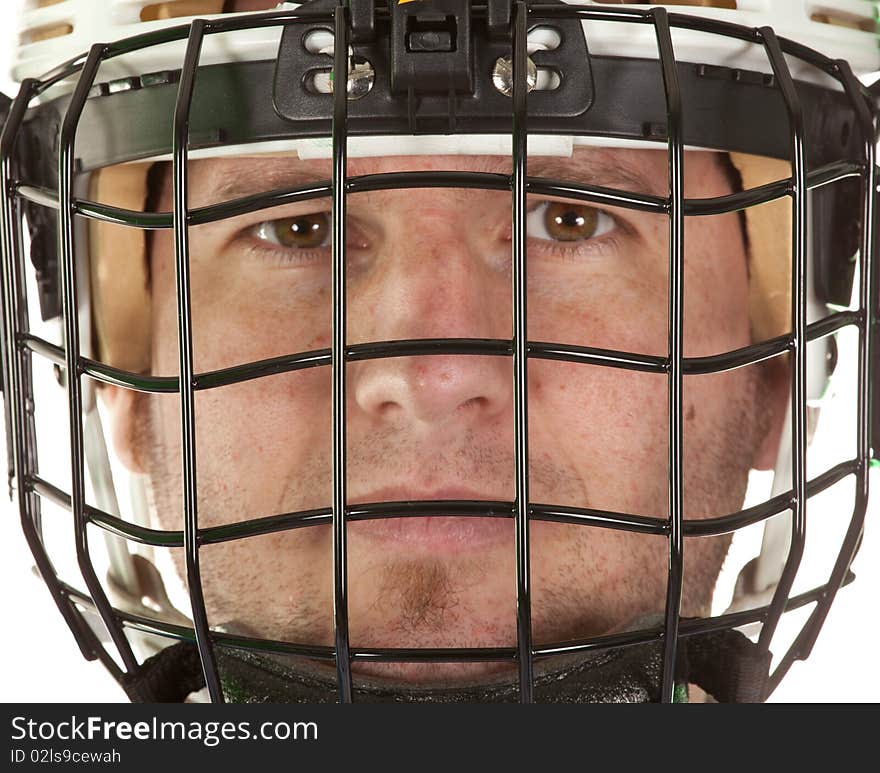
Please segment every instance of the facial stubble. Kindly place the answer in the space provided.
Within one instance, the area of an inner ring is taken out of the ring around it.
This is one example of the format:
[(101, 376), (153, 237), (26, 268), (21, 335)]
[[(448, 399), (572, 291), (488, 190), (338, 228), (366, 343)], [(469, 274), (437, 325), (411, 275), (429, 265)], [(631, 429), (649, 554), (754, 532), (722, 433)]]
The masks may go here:
[[(687, 513), (724, 515), (740, 508), (754, 457), (770, 423), (770, 413), (764, 399), (769, 370), (761, 366), (747, 369), (724, 419), (703, 436), (717, 440), (698, 448), (688, 444), (688, 427), (698, 420), (699, 406), (691, 406), (685, 416), (684, 475)], [(248, 577), (231, 553), (224, 554), (221, 546), (215, 546), (211, 562), (203, 562), (202, 583), (213, 626), (237, 621), (254, 634), (285, 638), (302, 643), (327, 643), (332, 640), (331, 600), (315, 587), (328, 587), (303, 572), (296, 588), (277, 588), (278, 605), (260, 597), (261, 577)], [(397, 555), (373, 572), (376, 604), (395, 609), (395, 626), (384, 634), (392, 638), (405, 637), (406, 641), (447, 631), (448, 646), (474, 646), (474, 641), (458, 641), (455, 633), (461, 610), (491, 570), (479, 561), (452, 564), (434, 557), (405, 557)], [(156, 520), (163, 529), (181, 528), (181, 502), (182, 482), (178, 437), (164, 437), (155, 399), (143, 394), (135, 404), (134, 438), (149, 478)], [(544, 641), (563, 640), (596, 633), (599, 627), (621, 627), (626, 621), (596, 620), (590, 615), (590, 600), (568, 584), (565, 593), (555, 590), (544, 595), (542, 608), (533, 611), (536, 636)], [(706, 615), (730, 540), (729, 536), (688, 540), (685, 547), (685, 579), (681, 613), (686, 616)], [(652, 577), (629, 578), (630, 592), (643, 595), (643, 612), (660, 609), (666, 592)], [(201, 480), (198, 500), (204, 513), (221, 498), (215, 481)], [(589, 547), (558, 570), (576, 577), (586, 568), (573, 563), (590, 560)], [(531, 474), (546, 475), (558, 486), (568, 473), (538, 466)], [(179, 550), (174, 555), (180, 577), (186, 576)], [(486, 463), (486, 456), (475, 451), (471, 464)], [(381, 464), (384, 454), (374, 447), (373, 463)], [(279, 561), (296, 561), (296, 555), (277, 555)], [(371, 445), (363, 445), (359, 452), (366, 455)]]

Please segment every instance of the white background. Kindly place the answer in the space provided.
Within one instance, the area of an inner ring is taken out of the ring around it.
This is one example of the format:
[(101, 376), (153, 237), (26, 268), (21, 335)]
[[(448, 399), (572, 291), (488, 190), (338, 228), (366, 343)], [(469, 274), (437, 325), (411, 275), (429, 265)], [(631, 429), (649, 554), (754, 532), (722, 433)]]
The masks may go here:
[[(17, 509), (0, 493), (0, 591), (3, 601), (3, 634), (0, 638), (0, 699), (6, 702), (124, 701), (125, 695), (98, 663), (85, 663), (45, 587), (31, 573), (32, 560), (19, 528)], [(879, 482), (877, 473), (872, 474), (874, 499), (869, 512), (864, 543), (853, 568), (859, 580), (839, 594), (811, 658), (805, 663), (797, 663), (771, 700), (797, 702), (876, 701), (880, 692), (880, 665), (878, 661), (880, 566), (880, 521), (877, 503), (880, 499)], [(15, 4), (7, 0), (0, 8), (0, 33), (8, 38), (0, 44), (0, 87), (10, 96), (14, 88), (7, 79), (5, 59), (8, 55)], [(833, 417), (821, 430), (816, 442), (833, 445), (835, 438)], [(6, 448), (0, 436), (0, 449)]]

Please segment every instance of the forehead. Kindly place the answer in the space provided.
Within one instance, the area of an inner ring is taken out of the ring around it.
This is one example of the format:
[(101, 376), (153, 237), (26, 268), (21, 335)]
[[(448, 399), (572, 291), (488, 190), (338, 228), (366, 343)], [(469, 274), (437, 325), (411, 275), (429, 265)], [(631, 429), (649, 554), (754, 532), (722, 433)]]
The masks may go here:
[[(642, 149), (576, 148), (572, 156), (532, 156), (527, 161), (527, 175), (615, 188), (636, 192), (663, 195), (668, 193), (668, 157), (665, 149)], [(191, 184), (195, 191), (204, 195), (209, 192), (213, 201), (229, 200), (261, 191), (331, 179), (332, 159), (301, 159), (293, 155), (256, 155), (252, 156), (194, 160), (189, 165)], [(347, 173), (350, 177), (394, 172), (455, 171), (509, 175), (513, 170), (510, 156), (461, 154), (348, 158)], [(711, 195), (721, 175), (720, 153), (693, 151), (686, 153), (685, 167), (686, 195)]]

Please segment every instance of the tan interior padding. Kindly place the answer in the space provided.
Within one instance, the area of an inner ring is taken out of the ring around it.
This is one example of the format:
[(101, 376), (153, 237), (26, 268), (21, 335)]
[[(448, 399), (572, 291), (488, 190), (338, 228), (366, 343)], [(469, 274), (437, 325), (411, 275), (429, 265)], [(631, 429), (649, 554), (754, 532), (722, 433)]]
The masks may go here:
[(27, 30), (23, 34), (23, 43), (32, 43), (40, 41), (68, 35), (72, 33), (73, 29), (72, 25), (68, 23), (59, 23), (61, 24), (48, 25)]
[[(750, 246), (750, 314), (754, 341), (760, 341), (787, 333), (791, 330), (791, 262), (792, 206), (790, 196), (746, 209), (746, 224)], [(742, 176), (743, 189), (753, 188), (791, 176), (791, 167), (788, 161), (731, 152), (731, 161)]]
[[(131, 372), (149, 373), (151, 365), (151, 310), (146, 249), (146, 232), (140, 229), (91, 220), (89, 224), (92, 317), (100, 361)], [(92, 174), (90, 184), (90, 198), (95, 201), (132, 210), (143, 211), (147, 192), (147, 174), (151, 163), (132, 163), (105, 168)]]
[(151, 4), (142, 8), (140, 15), (141, 21), (151, 21), (190, 16), (197, 16), (207, 14), (218, 14), (223, 12), (224, 0), (171, 0), (164, 2)]
[[(24, 30), (21, 37), (23, 44), (31, 43), (67, 35), (72, 33), (73, 29), (71, 23), (62, 22)], [(63, 0), (37, 0), (37, 7), (45, 7), (57, 4)]]
[(860, 16), (836, 9), (824, 9), (820, 12), (813, 12), (810, 17), (812, 21), (876, 34), (878, 26), (872, 15), (873, 7), (867, 5), (865, 16)]

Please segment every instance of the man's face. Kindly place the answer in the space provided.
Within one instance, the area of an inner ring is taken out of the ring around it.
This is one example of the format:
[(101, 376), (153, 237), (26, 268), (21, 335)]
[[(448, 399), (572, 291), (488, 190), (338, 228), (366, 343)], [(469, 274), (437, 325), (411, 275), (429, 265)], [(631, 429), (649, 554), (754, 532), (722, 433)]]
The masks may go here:
[[(512, 338), (510, 193), (454, 189), (407, 189), (348, 196), (347, 344), (425, 338)], [(346, 369), (348, 503), (444, 499), (514, 500), (512, 358), (432, 355), (350, 362)], [(353, 522), (348, 525), (349, 638), (353, 647), (508, 647), (516, 642), (514, 522), (509, 518), (435, 517)], [(314, 200), (189, 229), (195, 372), (331, 346), (330, 202)], [(530, 359), (528, 380), (530, 501), (660, 517), (668, 517), (667, 376), (589, 365)], [(528, 197), (528, 340), (616, 349), (666, 357), (668, 345), (668, 219), (664, 216)], [(205, 527), (332, 504), (331, 371), (322, 366), (196, 393), (198, 524)], [(530, 522), (533, 634), (538, 645), (619, 630), (664, 609), (668, 547), (665, 538), (587, 526)], [(333, 643), (331, 527), (317, 526), (206, 546), (201, 549), (201, 570), (210, 624), (270, 639), (329, 645)], [(765, 376), (755, 367), (715, 375), (686, 377), (684, 391), (684, 506), (687, 519), (723, 515), (741, 507), (749, 467), (768, 464)], [(738, 214), (686, 219), (684, 355), (713, 355), (750, 344), (747, 251)], [(179, 399), (129, 395), (117, 403), (117, 420), (130, 424), (130, 456), (150, 477), (159, 527), (182, 528)], [(194, 161), (190, 165), (190, 207), (330, 176), (330, 162), (267, 157)], [(572, 159), (530, 158), (529, 174), (667, 195), (666, 151), (581, 150)], [(178, 373), (176, 284), (172, 233), (156, 232), (150, 245), (154, 375)], [(705, 614), (729, 539), (688, 539), (685, 548), (683, 615)], [(351, 159), (348, 175), (425, 169), (511, 172), (508, 158), (453, 156)], [(721, 156), (693, 151), (686, 156), (685, 196), (710, 197), (732, 192)], [(361, 671), (427, 682), (481, 674), (499, 665), (374, 664)], [(172, 207), (170, 176), (166, 174), (159, 209)]]

